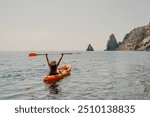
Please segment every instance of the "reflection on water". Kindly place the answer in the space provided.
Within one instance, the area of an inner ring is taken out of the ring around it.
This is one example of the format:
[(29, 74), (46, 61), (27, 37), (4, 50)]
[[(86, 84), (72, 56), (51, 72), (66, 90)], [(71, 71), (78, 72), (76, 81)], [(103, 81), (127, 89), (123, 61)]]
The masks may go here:
[(47, 84), (47, 86), (50, 92), (50, 94), (57, 94), (62, 90), (58, 89), (58, 84), (54, 83), (49, 83), (51, 84)]
[(58, 82), (53, 82), (55, 83), (45, 83), (46, 88), (47, 88), (49, 92), (50, 93), (46, 96), (50, 98), (48, 99), (57, 99), (57, 96), (60, 92), (61, 94), (61, 88), (58, 87)]

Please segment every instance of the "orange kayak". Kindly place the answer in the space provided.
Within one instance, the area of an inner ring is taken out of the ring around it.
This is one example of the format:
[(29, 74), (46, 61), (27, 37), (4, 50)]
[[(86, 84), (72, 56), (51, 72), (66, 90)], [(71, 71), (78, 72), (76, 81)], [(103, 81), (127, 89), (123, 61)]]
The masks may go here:
[(59, 68), (58, 69), (58, 73), (60, 74), (54, 75), (46, 75), (44, 78), (44, 82), (55, 82), (59, 80), (60, 79), (61, 79), (66, 76), (70, 75), (71, 69), (71, 64), (67, 64)]

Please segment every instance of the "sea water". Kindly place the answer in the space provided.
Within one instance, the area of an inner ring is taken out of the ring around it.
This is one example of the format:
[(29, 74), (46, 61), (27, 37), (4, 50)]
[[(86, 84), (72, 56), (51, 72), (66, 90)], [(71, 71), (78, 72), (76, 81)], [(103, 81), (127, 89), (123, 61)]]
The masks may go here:
[[(115, 51), (111, 52), (101, 51), (96, 52), (81, 52), (80, 54), (76, 54), (64, 55), (60, 65), (61, 66), (68, 63), (72, 65), (71, 75), (62, 79), (55, 83), (51, 84), (46, 84), (43, 82), (43, 78), (49, 71), (45, 56), (28, 57), (28, 52), (0, 52), (0, 100), (20, 100), (24, 99), (27, 100), (31, 99), (40, 100), (86, 100), (109, 100), (107, 99), (116, 100), (141, 100), (150, 99), (150, 52), (121, 52)], [(49, 60), (59, 60), (61, 55), (49, 55)]]

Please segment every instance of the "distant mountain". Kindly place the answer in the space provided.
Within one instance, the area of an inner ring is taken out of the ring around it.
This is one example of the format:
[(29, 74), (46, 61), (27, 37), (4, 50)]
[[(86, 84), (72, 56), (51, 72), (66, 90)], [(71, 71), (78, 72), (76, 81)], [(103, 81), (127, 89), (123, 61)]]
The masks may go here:
[(86, 50), (87, 51), (94, 51), (94, 48), (90, 45), (92, 44), (89, 44)]
[[(124, 39), (123, 39), (123, 41), (116, 44), (115, 39), (111, 39), (111, 42), (109, 38), (108, 43), (107, 43), (107, 49), (106, 50), (118, 50), (118, 51), (150, 51), (150, 23), (148, 25), (142, 26), (141, 27), (138, 27), (134, 29), (125, 35)], [(110, 47), (114, 47), (114, 48), (110, 48)], [(118, 44), (118, 47), (117, 47), (117, 44)], [(108, 46), (108, 45), (111, 45), (111, 46)], [(111, 44), (112, 43), (112, 45)], [(113, 40), (113, 41), (112, 41)], [(113, 46), (112, 46), (113, 45)], [(109, 47), (109, 48), (108, 48)], [(115, 48), (116, 47), (116, 48)]]

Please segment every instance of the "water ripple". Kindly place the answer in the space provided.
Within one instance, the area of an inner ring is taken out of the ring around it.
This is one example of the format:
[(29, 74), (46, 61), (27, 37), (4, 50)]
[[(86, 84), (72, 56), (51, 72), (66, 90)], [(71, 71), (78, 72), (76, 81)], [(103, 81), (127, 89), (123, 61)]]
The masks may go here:
[[(83, 99), (105, 100), (110, 99), (116, 100), (121, 99), (150, 99), (150, 76), (149, 78), (150, 70), (150, 65), (149, 61), (150, 55), (149, 53), (141, 52), (84, 52), (78, 56), (76, 55), (65, 56), (62, 61), (61, 65), (68, 63), (72, 64), (72, 70), (71, 75), (53, 84), (46, 84), (43, 82), (43, 78), (49, 71), (45, 58), (45, 57), (30, 58), (26, 57), (26, 52), (19, 52), (21, 53), (15, 52), (4, 53), (0, 53), (4, 55), (0, 57), (0, 79), (1, 83), (0, 84), (2, 88), (0, 88), (0, 99), (31, 99), (36, 100), (43, 99), (47, 100), (76, 99), (78, 100)], [(51, 59), (55, 59), (55, 57), (51, 57)]]

